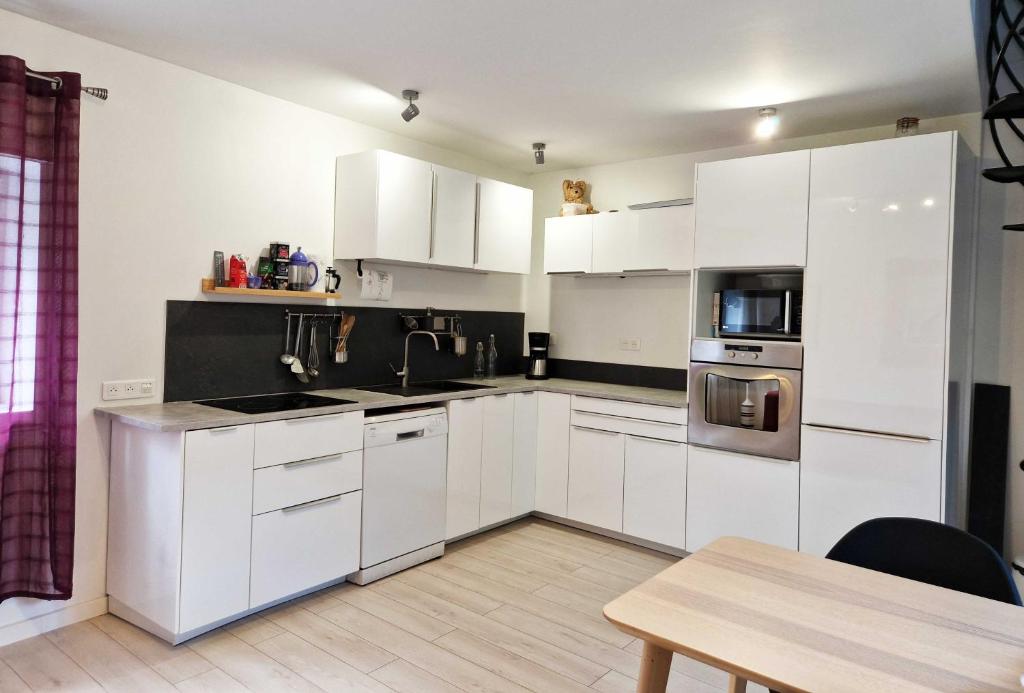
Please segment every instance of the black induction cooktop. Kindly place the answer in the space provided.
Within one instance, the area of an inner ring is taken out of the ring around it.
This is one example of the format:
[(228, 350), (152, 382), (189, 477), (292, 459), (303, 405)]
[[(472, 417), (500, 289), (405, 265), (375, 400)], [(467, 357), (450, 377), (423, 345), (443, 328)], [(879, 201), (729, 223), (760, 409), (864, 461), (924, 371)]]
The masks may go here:
[(353, 404), (355, 401), (322, 396), (300, 392), (240, 397), (196, 401), (195, 403), (216, 408), (247, 414), (260, 414), (348, 404)]

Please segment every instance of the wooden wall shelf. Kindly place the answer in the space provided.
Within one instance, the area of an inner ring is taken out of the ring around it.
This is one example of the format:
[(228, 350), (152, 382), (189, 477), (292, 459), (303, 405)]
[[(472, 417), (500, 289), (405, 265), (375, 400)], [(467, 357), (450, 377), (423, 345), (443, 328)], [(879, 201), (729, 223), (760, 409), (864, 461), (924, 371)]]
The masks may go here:
[(213, 294), (252, 297), (301, 299), (324, 300), (341, 298), (341, 294), (309, 291), (301, 291), (270, 289), (257, 289), (230, 287), (217, 287), (212, 278), (202, 278), (201, 283), (202, 293)]

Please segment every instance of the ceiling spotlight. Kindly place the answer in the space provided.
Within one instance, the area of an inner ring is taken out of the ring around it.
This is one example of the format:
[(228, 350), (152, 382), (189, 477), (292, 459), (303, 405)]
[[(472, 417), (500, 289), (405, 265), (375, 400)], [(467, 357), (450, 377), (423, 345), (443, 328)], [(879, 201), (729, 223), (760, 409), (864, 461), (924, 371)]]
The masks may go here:
[(779, 118), (777, 114), (777, 109), (773, 107), (766, 107), (758, 110), (759, 119), (755, 128), (755, 135), (760, 139), (768, 139), (772, 137), (777, 133), (779, 125)]
[(420, 114), (420, 109), (412, 102), (418, 99), (419, 95), (418, 91), (410, 89), (402, 90), (402, 98), (408, 101), (409, 105), (401, 114), (402, 117), (407, 123)]
[(537, 142), (532, 145), (535, 162), (535, 164), (539, 165), (543, 165), (545, 162), (545, 152), (544, 154), (546, 144)]

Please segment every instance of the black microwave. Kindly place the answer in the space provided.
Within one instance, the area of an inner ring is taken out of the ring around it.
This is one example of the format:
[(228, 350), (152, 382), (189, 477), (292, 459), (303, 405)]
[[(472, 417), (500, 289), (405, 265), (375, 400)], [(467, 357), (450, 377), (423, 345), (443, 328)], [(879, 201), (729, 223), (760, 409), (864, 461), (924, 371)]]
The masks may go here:
[(756, 290), (730, 289), (714, 293), (713, 324), (717, 336), (788, 339), (796, 340), (800, 339), (802, 316), (802, 291), (761, 289)]

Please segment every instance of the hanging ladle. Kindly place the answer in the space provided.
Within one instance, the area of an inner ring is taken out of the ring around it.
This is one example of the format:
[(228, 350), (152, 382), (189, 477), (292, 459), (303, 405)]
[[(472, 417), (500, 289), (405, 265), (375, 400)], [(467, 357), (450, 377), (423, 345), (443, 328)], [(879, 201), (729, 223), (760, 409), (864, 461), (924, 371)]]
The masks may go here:
[(286, 339), (286, 343), (284, 351), (280, 357), (281, 363), (285, 365), (291, 365), (295, 359), (294, 355), (290, 353), (291, 335), (291, 321), (292, 315), (291, 313), (287, 316)]

